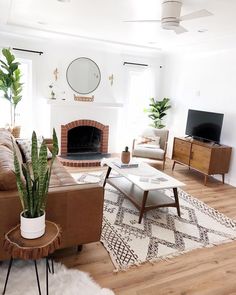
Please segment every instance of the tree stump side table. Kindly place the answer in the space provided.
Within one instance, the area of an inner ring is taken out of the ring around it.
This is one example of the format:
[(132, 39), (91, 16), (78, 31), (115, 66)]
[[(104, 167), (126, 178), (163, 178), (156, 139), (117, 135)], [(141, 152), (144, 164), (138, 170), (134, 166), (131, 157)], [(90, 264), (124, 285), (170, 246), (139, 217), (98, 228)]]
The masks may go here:
[(59, 226), (54, 222), (46, 221), (46, 225), (45, 234), (41, 237), (33, 240), (23, 238), (20, 233), (20, 225), (18, 225), (5, 234), (5, 238), (3, 247), (11, 256), (9, 263), (7, 274), (5, 282), (4, 289), (2, 294), (5, 294), (9, 276), (11, 269), (13, 259), (32, 260), (34, 261), (37, 282), (39, 294), (41, 295), (41, 291), (38, 273), (37, 264), (37, 260), (46, 257), (46, 289), (47, 295), (49, 293), (48, 286), (48, 277), (49, 267), (48, 256), (58, 249), (60, 245), (61, 239), (61, 230)]

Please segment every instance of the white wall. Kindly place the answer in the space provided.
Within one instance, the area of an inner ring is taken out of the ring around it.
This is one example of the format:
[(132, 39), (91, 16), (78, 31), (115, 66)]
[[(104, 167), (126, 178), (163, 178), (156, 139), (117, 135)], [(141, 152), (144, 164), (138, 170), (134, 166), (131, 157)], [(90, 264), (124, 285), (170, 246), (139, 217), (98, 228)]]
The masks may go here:
[(174, 54), (166, 54), (163, 71), (162, 89), (161, 91), (162, 95), (172, 98), (172, 108), (169, 113), (168, 124), (170, 131), (169, 151), (168, 152), (171, 157), (173, 136), (184, 136), (187, 116), (187, 112), (189, 108), (208, 111), (224, 113), (224, 119), (221, 137), (221, 143), (233, 147), (233, 151), (231, 161), (230, 171), (226, 178), (226, 182), (236, 186), (236, 159), (234, 150), (236, 146), (236, 138), (235, 134), (236, 126), (236, 49), (198, 54), (197, 53), (176, 55)]
[[(98, 65), (101, 71), (101, 82), (99, 86), (93, 93), (88, 95), (95, 95), (95, 102), (100, 103), (114, 103), (121, 102), (125, 105), (127, 103), (128, 87), (129, 89), (127, 70), (123, 65), (124, 61), (148, 63), (154, 70), (155, 78), (159, 86), (159, 66), (161, 62), (162, 55), (156, 50), (148, 50), (144, 48), (132, 47), (118, 45), (95, 41), (87, 41), (76, 38), (52, 35), (52, 38), (39, 38), (16, 36), (1, 34), (0, 47), (10, 46), (42, 51), (45, 53), (40, 56), (35, 54), (14, 52), (15, 56), (32, 60), (33, 74), (33, 89), (32, 98), (33, 118), (32, 129), (45, 136), (50, 136), (52, 126), (59, 132), (61, 125), (77, 119), (100, 119), (101, 123), (110, 125), (110, 152), (120, 151), (120, 146), (124, 144), (121, 140), (123, 130), (118, 126), (119, 122), (123, 122), (123, 118), (129, 115), (122, 109), (94, 108), (88, 109), (80, 108), (80, 104), (78, 101), (78, 106), (61, 108), (51, 107), (47, 100), (50, 96), (50, 91), (49, 86), (54, 80), (53, 71), (57, 68), (59, 72), (58, 81), (55, 83), (56, 87), (55, 92), (58, 100), (64, 98), (69, 102), (73, 100), (74, 93), (67, 83), (66, 78), (66, 70), (71, 61), (82, 56), (87, 57), (95, 61)], [(110, 74), (114, 74), (114, 83), (112, 87), (109, 80)], [(153, 93), (154, 96), (158, 96), (159, 87), (156, 87)], [(149, 96), (142, 99), (149, 100)], [(58, 133), (59, 139), (61, 135)]]

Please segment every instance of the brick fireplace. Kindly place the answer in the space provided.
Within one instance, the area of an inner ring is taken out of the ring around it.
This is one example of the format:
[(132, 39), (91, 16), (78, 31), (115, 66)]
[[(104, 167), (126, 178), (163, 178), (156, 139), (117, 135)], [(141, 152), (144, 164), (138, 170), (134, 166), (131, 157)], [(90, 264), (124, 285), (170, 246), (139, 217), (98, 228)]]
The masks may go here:
[[(94, 134), (99, 134), (99, 139), (98, 150), (96, 150), (100, 153), (105, 154), (108, 152), (108, 142), (109, 130), (109, 126), (103, 124), (97, 121), (91, 120), (77, 120), (69, 123), (65, 125), (61, 125), (61, 156), (62, 156), (61, 160), (63, 164), (69, 166), (78, 167), (99, 166), (101, 161), (97, 160), (72, 160), (64, 159), (64, 157), (68, 155), (68, 152), (71, 151), (71, 147), (69, 141), (71, 134), (76, 134), (76, 133), (79, 128), (77, 128), (78, 127), (86, 126), (87, 129), (83, 128), (80, 128), (84, 131), (90, 129), (96, 131)], [(89, 127), (94, 127), (92, 128), (87, 128)], [(98, 135), (97, 135), (96, 140), (97, 140)], [(83, 146), (84, 142), (82, 142)], [(68, 150), (69, 147), (69, 151)]]

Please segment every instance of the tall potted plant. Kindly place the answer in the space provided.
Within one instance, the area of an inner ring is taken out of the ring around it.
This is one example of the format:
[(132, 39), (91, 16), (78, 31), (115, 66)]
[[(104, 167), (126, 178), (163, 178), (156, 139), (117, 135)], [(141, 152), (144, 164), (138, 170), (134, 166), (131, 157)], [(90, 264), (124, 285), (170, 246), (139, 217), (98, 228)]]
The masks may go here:
[[(32, 133), (31, 158), (32, 162), (23, 163), (21, 168), (16, 154), (14, 151), (14, 162), (17, 185), (20, 199), (23, 210), (21, 214), (21, 234), (24, 238), (33, 239), (42, 236), (45, 231), (45, 210), (52, 167), (54, 161), (58, 152), (58, 142), (55, 130), (53, 128), (53, 139), (52, 158), (48, 163), (47, 154), (47, 145), (43, 142), (38, 150), (38, 144), (37, 137), (35, 132)], [(24, 181), (22, 178), (21, 169), (22, 170)]]
[[(5, 59), (4, 60), (0, 60), (0, 89), (3, 93), (4, 98), (8, 100), (10, 104), (11, 129), (15, 128), (18, 132), (19, 133), (20, 127), (16, 128), (16, 107), (21, 100), (22, 98), (21, 91), (22, 93), (22, 85), (24, 85), (20, 82), (21, 78), (21, 73), (19, 67), (20, 63), (19, 62), (15, 62), (15, 56), (11, 53), (10, 49), (6, 48), (2, 49), (2, 55), (3, 55)], [(19, 137), (19, 134), (14, 134), (17, 137)]]
[(166, 112), (167, 110), (171, 108), (171, 105), (169, 104), (170, 100), (169, 98), (163, 98), (163, 100), (156, 100), (153, 98), (150, 99), (151, 102), (148, 109), (145, 109), (145, 112), (151, 113), (147, 116), (152, 119), (153, 123), (150, 125), (155, 128), (160, 129), (164, 128), (165, 126), (162, 121), (165, 116), (167, 115)]

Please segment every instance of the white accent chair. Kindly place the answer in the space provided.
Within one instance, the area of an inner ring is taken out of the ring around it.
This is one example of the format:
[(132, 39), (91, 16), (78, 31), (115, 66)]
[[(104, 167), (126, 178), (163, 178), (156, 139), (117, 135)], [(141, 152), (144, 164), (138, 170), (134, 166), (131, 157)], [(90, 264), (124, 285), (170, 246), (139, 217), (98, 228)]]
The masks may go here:
[(139, 138), (133, 140), (132, 155), (134, 157), (139, 157), (153, 159), (163, 161), (162, 168), (164, 171), (166, 156), (167, 144), (169, 131), (167, 130), (158, 129), (154, 128), (146, 128), (141, 134)]

